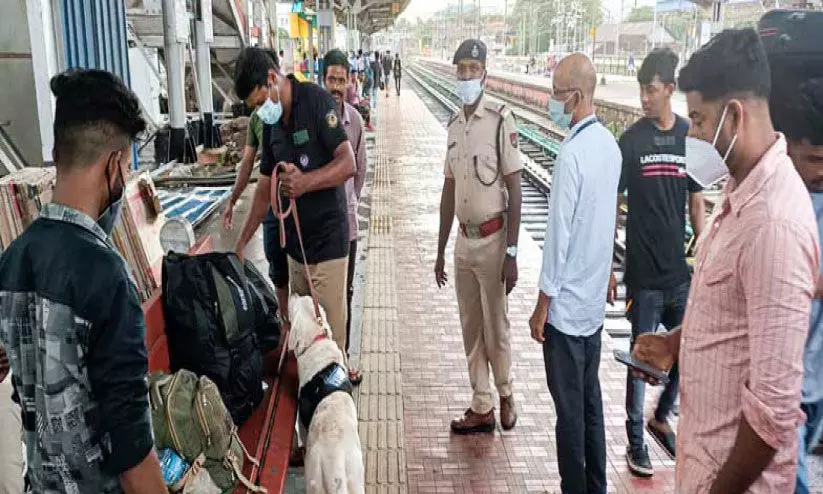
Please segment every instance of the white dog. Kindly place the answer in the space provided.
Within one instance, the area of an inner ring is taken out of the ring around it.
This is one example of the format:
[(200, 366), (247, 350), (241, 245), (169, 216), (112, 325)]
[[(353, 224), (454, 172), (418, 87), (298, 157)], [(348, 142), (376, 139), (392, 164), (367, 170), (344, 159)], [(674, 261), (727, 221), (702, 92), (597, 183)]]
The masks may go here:
[[(323, 398), (316, 406), (306, 435), (301, 422), (301, 436), (306, 437), (305, 474), (308, 493), (364, 494), (364, 470), (356, 407), (350, 394), (344, 391), (335, 391)], [(292, 295), (289, 301), (289, 317), (291, 325), (288, 341), (289, 350), (294, 351), (298, 364), (299, 386), (301, 391), (317, 375), (332, 364), (340, 364), (345, 375), (346, 369), (343, 354), (331, 337), (325, 314), (321, 307), (322, 324), (318, 324), (311, 297), (299, 297)]]

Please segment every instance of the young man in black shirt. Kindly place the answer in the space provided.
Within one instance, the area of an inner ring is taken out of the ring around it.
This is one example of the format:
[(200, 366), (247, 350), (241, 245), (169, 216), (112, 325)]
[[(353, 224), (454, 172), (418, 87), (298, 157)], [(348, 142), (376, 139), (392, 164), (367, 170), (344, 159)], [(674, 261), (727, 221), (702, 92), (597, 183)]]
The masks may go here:
[[(245, 246), (255, 233), (272, 202), (272, 175), (277, 172), (281, 180), (284, 208), (288, 205), (288, 198), (295, 198), (306, 255), (304, 259), (301, 252), (293, 215), (285, 221), (286, 249), (288, 260), (277, 258), (279, 265), (270, 270), (277, 284), (289, 280), (293, 294), (308, 295), (311, 281), (326, 313), (335, 341), (345, 356), (347, 309), (346, 285), (349, 248), (349, 233), (344, 183), (355, 174), (355, 158), (333, 98), (330, 94), (315, 84), (299, 82), (293, 76), (281, 77), (277, 61), (260, 48), (246, 48), (241, 53), (236, 65), (235, 93), (251, 107), (259, 106), (257, 112), (264, 124), (260, 173), (251, 210), (236, 246), (237, 253), (242, 259)], [(308, 264), (312, 280), (306, 280), (303, 262)], [(277, 237), (268, 237), (267, 242), (279, 242)], [(287, 315), (288, 307), (281, 307), (281, 313)]]
[[(671, 111), (671, 97), (675, 89), (675, 71), (678, 61), (677, 55), (667, 47), (653, 51), (646, 57), (638, 73), (644, 117), (623, 133), (619, 142), (623, 158), (619, 194), (627, 190), (628, 212), (626, 231), (626, 251), (625, 282), (627, 289), (627, 314), (632, 324), (632, 345), (639, 334), (656, 331), (660, 323), (670, 330), (680, 325), (685, 311), (690, 281), (690, 275), (685, 258), (685, 206), (688, 199), (691, 224), (696, 236), (700, 235), (704, 225), (705, 208), (699, 185), (685, 174), (685, 139), (689, 129), (689, 122)], [(628, 416), (626, 427), (629, 441), (627, 460), (631, 473), (640, 476), (652, 476), (653, 470), (643, 436), (644, 382), (628, 372), (626, 406)], [(675, 453), (675, 434), (666, 421), (677, 396), (678, 374), (676, 364), (669, 375), (671, 380), (662, 393), (653, 418), (647, 424), (648, 429), (674, 457)], [(613, 300), (617, 288), (613, 273), (610, 282), (609, 298)]]
[(19, 396), (28, 460), (28, 479), (34, 492), (163, 493), (167, 491), (154, 448), (147, 387), (148, 362), (143, 311), (128, 267), (108, 237), (118, 221), (134, 139), (145, 129), (137, 98), (116, 76), (100, 70), (81, 70), (62, 73), (50, 81), (56, 100), (53, 155), (56, 169), (56, 185), (51, 203), (44, 205), (40, 215), (0, 257), (0, 341), (10, 356), (14, 387)]

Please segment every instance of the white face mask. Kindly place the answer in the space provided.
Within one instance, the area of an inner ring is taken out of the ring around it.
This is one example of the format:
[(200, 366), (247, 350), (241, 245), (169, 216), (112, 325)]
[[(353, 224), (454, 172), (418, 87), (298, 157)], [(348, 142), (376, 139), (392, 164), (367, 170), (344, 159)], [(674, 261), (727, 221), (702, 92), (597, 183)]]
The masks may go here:
[(482, 91), (482, 79), (472, 79), (464, 81), (462, 80), (457, 81), (455, 89), (456, 92), (460, 98), (464, 105), (473, 105), (478, 99)]
[(728, 106), (725, 106), (712, 143), (692, 137), (686, 137), (685, 144), (686, 173), (703, 188), (710, 187), (728, 175), (729, 171), (726, 162), (736, 142), (738, 135), (734, 135), (725, 155), (721, 157), (715, 146), (721, 129), (728, 111)]

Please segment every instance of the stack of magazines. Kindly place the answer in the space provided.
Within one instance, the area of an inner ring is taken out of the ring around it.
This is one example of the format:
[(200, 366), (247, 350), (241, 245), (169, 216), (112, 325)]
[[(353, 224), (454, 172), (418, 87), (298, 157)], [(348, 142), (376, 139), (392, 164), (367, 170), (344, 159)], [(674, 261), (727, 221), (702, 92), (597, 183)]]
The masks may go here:
[(138, 294), (142, 303), (147, 300), (157, 288), (157, 283), (152, 275), (151, 266), (135, 223), (133, 208), (128, 200), (123, 200), (121, 219), (111, 234), (111, 238), (114, 244), (126, 261), (130, 268), (137, 287)]
[[(0, 179), (0, 246), (4, 251), (39, 215), (42, 205), (51, 201), (55, 180), (55, 167), (36, 168), (30, 167), (21, 169)], [(123, 201), (123, 208), (120, 221), (112, 233), (112, 241), (130, 267), (141, 301), (147, 300), (157, 287), (141, 237), (136, 228), (132, 208), (128, 201)]]
[(28, 167), (19, 170), (0, 179), (0, 223), (0, 242), (4, 251), (16, 237), (21, 234), (26, 227), (38, 217), (42, 205), (50, 202), (55, 181), (55, 167), (39, 168)]

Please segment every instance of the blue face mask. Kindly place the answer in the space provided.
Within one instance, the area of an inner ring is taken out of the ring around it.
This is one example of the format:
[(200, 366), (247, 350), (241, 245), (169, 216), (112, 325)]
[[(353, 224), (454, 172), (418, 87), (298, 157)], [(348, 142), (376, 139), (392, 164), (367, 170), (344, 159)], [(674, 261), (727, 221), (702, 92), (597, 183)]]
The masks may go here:
[(119, 198), (111, 202), (103, 211), (97, 221), (98, 224), (105, 233), (110, 236), (113, 230), (120, 220), (124, 195), (122, 192)]
[(482, 79), (472, 79), (464, 81), (462, 80), (457, 81), (455, 90), (464, 105), (471, 105), (476, 103), (482, 91)]
[[(118, 199), (112, 200), (113, 194), (109, 185), (108, 187), (109, 173), (107, 168), (106, 175), (109, 197), (109, 204), (100, 214), (97, 223), (106, 234), (110, 236), (113, 230), (119, 221), (121, 215), (123, 200), (125, 193), (125, 184), (121, 176), (121, 182), (122, 184)], [(115, 165), (120, 169), (119, 168), (119, 164)]]
[(273, 102), (268, 96), (266, 100), (258, 109), (257, 112), (258, 116), (264, 124), (271, 125), (276, 124), (282, 116), (283, 110), (281, 102)]
[(565, 106), (568, 101), (568, 98), (564, 101), (559, 101), (550, 97), (549, 100), (548, 110), (550, 119), (559, 126), (564, 129), (569, 129), (572, 119), (572, 112), (566, 113), (565, 110)]

